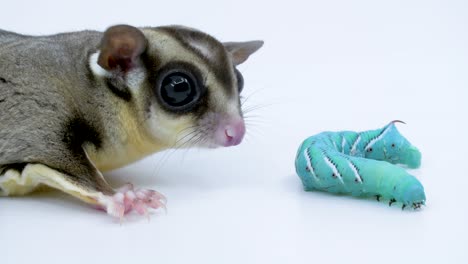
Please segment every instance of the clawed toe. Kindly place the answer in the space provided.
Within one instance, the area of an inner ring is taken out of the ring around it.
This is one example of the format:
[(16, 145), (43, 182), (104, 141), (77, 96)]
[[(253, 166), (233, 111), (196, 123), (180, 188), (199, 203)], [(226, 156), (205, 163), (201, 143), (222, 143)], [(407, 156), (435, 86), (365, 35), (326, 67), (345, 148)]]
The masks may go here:
[(158, 192), (153, 190), (143, 189), (134, 189), (132, 184), (129, 183), (118, 189), (116, 193), (112, 196), (106, 196), (102, 198), (100, 202), (107, 212), (108, 214), (123, 220), (124, 215), (130, 213), (133, 209), (140, 215), (149, 215), (149, 209), (156, 209), (163, 208), (166, 212), (166, 206), (165, 206), (167, 199), (163, 195)]

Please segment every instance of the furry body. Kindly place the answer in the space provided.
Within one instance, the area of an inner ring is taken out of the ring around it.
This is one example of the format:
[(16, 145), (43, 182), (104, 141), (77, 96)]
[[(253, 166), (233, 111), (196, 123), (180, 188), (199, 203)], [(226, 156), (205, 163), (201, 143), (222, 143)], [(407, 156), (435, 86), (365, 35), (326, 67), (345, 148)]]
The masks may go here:
[[(184, 133), (196, 132), (203, 135), (203, 146), (233, 145), (240, 143), (244, 130), (240, 106), (235, 68), (237, 59), (245, 59), (261, 46), (261, 42), (238, 43), (229, 48), (205, 33), (183, 27), (136, 28), (129, 26), (115, 26), (105, 32), (89, 31), (76, 32), (47, 36), (33, 37), (0, 30), (0, 176), (0, 195), (24, 194), (43, 184), (51, 186), (72, 194), (85, 201), (102, 204), (103, 197), (115, 195), (116, 191), (106, 183), (100, 172), (119, 168), (155, 152), (180, 145)], [(163, 101), (158, 94), (164, 74), (168, 71), (181, 71), (193, 77), (192, 83), (200, 92), (200, 98), (189, 107), (175, 109)], [(48, 180), (36, 175), (57, 175)], [(23, 176), (26, 167), (29, 174)]]

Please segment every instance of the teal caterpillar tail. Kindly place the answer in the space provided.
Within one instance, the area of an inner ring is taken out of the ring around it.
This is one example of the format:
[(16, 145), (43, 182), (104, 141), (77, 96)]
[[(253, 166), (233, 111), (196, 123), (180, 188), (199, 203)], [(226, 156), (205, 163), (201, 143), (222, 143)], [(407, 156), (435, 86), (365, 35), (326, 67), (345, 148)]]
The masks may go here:
[(324, 132), (308, 138), (302, 143), (297, 153), (295, 164), (296, 171), (303, 183), (305, 190), (319, 190), (334, 193), (342, 193), (360, 197), (368, 197), (375, 196), (378, 200), (382, 198), (390, 201), (390, 205), (395, 202), (402, 203), (402, 209), (409, 207), (417, 209), (424, 205), (426, 200), (423, 186), (415, 177), (409, 174), (401, 167), (392, 164), (402, 164), (414, 169), (420, 167), (421, 155), (419, 150), (400, 134), (394, 123), (402, 121), (393, 121), (386, 126), (380, 129), (361, 132), (344, 131), (340, 132)]

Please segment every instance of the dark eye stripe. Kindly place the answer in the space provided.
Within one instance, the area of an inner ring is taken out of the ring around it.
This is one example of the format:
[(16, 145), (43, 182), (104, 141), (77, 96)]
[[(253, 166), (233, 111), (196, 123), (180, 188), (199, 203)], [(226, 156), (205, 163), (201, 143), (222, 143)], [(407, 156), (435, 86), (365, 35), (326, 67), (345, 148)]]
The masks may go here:
[[(222, 44), (211, 36), (204, 33), (192, 29), (177, 27), (159, 27), (156, 29), (166, 32), (182, 45), (185, 48), (191, 51), (204, 61), (206, 65), (210, 68), (210, 72), (217, 78), (226, 94), (230, 97), (234, 96), (231, 86), (233, 76), (231, 74), (229, 70), (231, 61), (230, 63), (227, 52)], [(211, 49), (213, 56), (212, 58), (208, 58), (196, 48), (192, 44), (194, 41)]]
[(235, 68), (235, 74), (237, 79), (238, 91), (240, 93), (242, 92), (244, 85), (244, 79), (242, 75), (239, 70)]

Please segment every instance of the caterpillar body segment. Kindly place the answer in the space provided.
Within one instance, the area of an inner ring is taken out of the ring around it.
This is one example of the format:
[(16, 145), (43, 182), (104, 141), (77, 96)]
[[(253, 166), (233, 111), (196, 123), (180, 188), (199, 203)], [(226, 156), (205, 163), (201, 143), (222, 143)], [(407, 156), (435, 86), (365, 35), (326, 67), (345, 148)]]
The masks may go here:
[(375, 197), (382, 199), (389, 200), (390, 204), (397, 202), (401, 203), (403, 208), (407, 207), (418, 208), (426, 202), (424, 188), (418, 180), (401, 167), (393, 164), (402, 164), (414, 169), (420, 166), (421, 155), (418, 149), (410, 144), (398, 131), (395, 126), (395, 120), (383, 128), (361, 132), (346, 131), (338, 132), (324, 132), (308, 138), (301, 144), (296, 157), (296, 171), (302, 181), (305, 190), (319, 190), (334, 193), (341, 193), (361, 197)]

